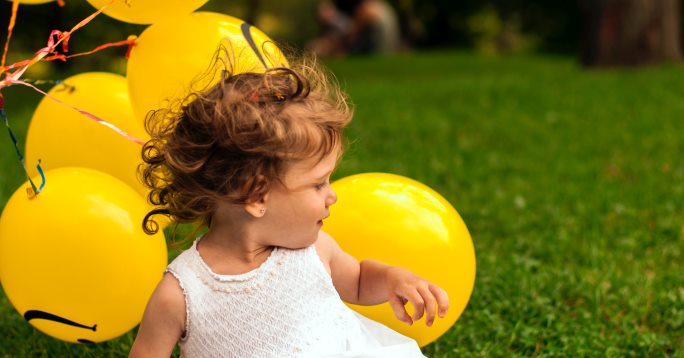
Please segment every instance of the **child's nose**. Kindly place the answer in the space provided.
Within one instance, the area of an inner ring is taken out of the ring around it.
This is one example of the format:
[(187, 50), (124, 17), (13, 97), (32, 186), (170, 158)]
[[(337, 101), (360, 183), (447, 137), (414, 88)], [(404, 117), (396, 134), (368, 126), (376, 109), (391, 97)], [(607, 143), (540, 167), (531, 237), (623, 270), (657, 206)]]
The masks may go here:
[(326, 207), (328, 207), (336, 203), (337, 199), (337, 195), (333, 189), (331, 188), (330, 187), (328, 195), (326, 199)]

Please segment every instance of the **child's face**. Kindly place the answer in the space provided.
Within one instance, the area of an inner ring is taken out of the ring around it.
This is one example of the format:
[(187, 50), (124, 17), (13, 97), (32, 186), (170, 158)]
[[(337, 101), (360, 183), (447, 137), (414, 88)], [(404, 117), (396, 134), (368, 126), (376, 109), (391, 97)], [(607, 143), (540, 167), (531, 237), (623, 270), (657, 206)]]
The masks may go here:
[(333, 151), (318, 162), (313, 159), (293, 163), (286, 172), (283, 183), (275, 183), (269, 193), (266, 202), (266, 213), (262, 219), (272, 230), (271, 241), (267, 244), (293, 249), (306, 247), (314, 243), (323, 224), (323, 220), (329, 215), (329, 207), (336, 202), (337, 196), (330, 186), (330, 176), (336, 166), (338, 155), (337, 151)]

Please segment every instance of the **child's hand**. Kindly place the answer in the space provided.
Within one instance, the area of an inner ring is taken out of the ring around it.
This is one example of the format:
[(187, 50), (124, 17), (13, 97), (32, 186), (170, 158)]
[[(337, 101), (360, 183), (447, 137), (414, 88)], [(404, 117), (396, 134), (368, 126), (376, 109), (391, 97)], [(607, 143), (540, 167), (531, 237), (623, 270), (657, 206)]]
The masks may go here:
[[(428, 327), (433, 324), (437, 307), (439, 310), (439, 317), (442, 318), (446, 315), (449, 304), (449, 300), (445, 291), (436, 285), (422, 278), (407, 270), (400, 267), (390, 267), (387, 272), (388, 301), (398, 319), (410, 325), (421, 318), (425, 311), (426, 315), (426, 324)], [(405, 308), (406, 302), (410, 302), (414, 308), (413, 318), (409, 315)]]

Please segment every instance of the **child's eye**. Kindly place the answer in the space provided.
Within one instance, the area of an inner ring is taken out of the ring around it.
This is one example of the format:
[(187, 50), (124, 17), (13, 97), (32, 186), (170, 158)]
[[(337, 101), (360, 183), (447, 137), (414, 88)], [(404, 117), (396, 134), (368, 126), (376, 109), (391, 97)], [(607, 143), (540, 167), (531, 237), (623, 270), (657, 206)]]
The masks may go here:
[(324, 188), (327, 184), (327, 182), (323, 182), (323, 183), (316, 184), (315, 187), (316, 190), (320, 190)]

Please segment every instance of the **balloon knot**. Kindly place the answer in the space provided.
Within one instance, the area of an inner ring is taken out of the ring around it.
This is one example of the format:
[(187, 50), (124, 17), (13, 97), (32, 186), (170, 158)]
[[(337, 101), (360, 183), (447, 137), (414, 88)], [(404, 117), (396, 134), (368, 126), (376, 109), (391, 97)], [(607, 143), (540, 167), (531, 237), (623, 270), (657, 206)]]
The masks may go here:
[(133, 46), (135, 46), (135, 43), (138, 37), (135, 35), (129, 35), (126, 41), (128, 42), (128, 47), (125, 56), (126, 60), (130, 58), (130, 54), (132, 50)]
[(27, 187), (26, 190), (28, 198), (29, 199), (31, 200), (36, 198), (37, 196), (35, 190), (31, 187)]

